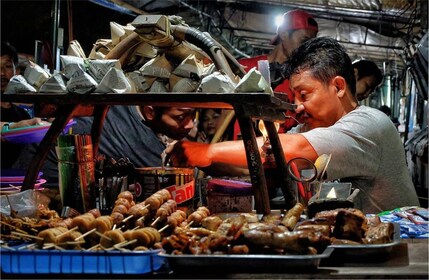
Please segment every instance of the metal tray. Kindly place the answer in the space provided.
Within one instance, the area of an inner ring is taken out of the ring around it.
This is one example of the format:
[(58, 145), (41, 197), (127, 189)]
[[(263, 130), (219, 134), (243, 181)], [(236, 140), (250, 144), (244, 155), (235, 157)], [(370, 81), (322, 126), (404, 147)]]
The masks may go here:
[(327, 247), (335, 250), (331, 257), (342, 262), (352, 262), (356, 261), (361, 262), (379, 262), (384, 261), (389, 254), (392, 250), (394, 246), (398, 245), (401, 241), (400, 234), (400, 225), (397, 223), (393, 223), (394, 227), (394, 232), (393, 241), (389, 243), (379, 244), (370, 244), (348, 245), (330, 245)]
[(162, 253), (158, 255), (167, 259), (169, 267), (173, 272), (177, 271), (193, 269), (198, 270), (219, 268), (223, 271), (279, 271), (289, 271), (316, 270), (321, 260), (330, 256), (334, 248), (326, 248), (322, 254), (312, 255), (268, 255), (264, 254), (240, 255), (173, 255)]

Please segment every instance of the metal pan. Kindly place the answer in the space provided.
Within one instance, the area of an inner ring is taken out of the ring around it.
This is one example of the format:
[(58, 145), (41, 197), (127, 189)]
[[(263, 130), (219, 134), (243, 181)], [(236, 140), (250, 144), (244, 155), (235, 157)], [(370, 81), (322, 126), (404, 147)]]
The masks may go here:
[(238, 255), (173, 255), (162, 253), (158, 256), (164, 257), (167, 260), (170, 267), (174, 272), (192, 269), (197, 270), (203, 270), (218, 269), (220, 268), (224, 271), (237, 271), (247, 272), (252, 271), (254, 272), (259, 271), (263, 272), (270, 271), (301, 271), (316, 270), (321, 260), (330, 256), (334, 248), (326, 248), (322, 254), (312, 255), (265, 255), (267, 254)]

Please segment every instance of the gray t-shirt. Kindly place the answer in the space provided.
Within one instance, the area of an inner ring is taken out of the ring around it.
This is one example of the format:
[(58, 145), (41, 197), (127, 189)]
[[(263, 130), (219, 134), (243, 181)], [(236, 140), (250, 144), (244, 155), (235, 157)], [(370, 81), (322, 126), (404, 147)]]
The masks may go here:
[(419, 204), (416, 192), (406, 165), (405, 152), (399, 135), (392, 121), (382, 112), (376, 109), (365, 106), (360, 106), (351, 112), (344, 116), (333, 125), (325, 128), (317, 128), (302, 134), (310, 143), (318, 154), (332, 154), (332, 158), (327, 170), (328, 180), (341, 179), (342, 182), (351, 182), (353, 187), (359, 188), (360, 192), (354, 201), (356, 207), (367, 213), (376, 213), (405, 206), (418, 206)]

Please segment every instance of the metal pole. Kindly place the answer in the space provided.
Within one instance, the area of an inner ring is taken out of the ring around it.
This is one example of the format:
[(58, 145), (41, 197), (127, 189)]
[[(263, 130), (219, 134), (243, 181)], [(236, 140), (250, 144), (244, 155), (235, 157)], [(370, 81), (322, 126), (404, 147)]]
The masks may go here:
[(54, 0), (53, 3), (51, 12), (52, 26), (52, 51), (53, 67), (55, 68), (50, 70), (53, 72), (54, 69), (58, 70), (57, 67), (57, 62), (59, 61), (58, 52), (58, 32), (59, 28), (60, 10), (60, 0)]

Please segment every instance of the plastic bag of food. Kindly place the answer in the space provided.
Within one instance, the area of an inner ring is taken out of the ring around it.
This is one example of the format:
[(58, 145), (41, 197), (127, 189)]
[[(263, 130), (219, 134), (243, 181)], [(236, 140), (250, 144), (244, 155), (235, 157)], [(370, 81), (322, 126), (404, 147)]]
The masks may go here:
[(8, 216), (23, 217), (36, 217), (38, 212), (38, 206), (41, 204), (48, 208), (50, 200), (47, 196), (43, 194), (39, 191), (30, 189), (25, 191), (13, 194), (0, 196), (0, 212)]

